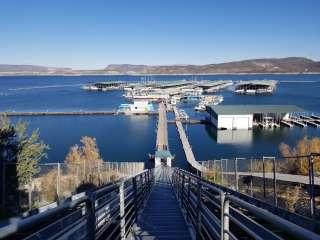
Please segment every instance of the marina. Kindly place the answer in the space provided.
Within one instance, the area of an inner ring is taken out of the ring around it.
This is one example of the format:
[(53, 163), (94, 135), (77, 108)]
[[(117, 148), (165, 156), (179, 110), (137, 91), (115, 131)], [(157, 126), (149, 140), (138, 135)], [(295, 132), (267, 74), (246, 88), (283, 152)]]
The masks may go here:
[[(147, 113), (121, 113), (120, 109), (121, 103), (128, 110), (135, 100), (122, 97), (128, 91), (124, 88), (133, 89), (143, 87), (156, 88), (160, 85), (164, 85), (160, 91), (171, 91), (172, 87), (185, 89), (189, 93), (192, 88), (199, 88), (199, 82), (217, 83), (222, 79), (229, 79), (226, 83), (257, 78), (257, 76), (242, 75), (238, 76), (216, 76), (197, 77), (197, 82), (193, 77), (183, 76), (153, 76), (151, 81), (140, 81), (141, 76), (101, 76), (79, 77), (57, 77), (53, 78), (42, 77), (43, 87), (31, 88), (37, 83), (34, 77), (11, 80), (0, 87), (0, 92), (10, 95), (1, 96), (0, 109), (14, 119), (27, 119), (33, 129), (39, 125), (41, 134), (50, 145), (52, 149), (46, 161), (55, 161), (63, 158), (68, 147), (63, 150), (63, 146), (59, 144), (58, 136), (53, 139), (51, 128), (61, 128), (50, 121), (53, 116), (56, 122), (59, 115), (66, 124), (62, 122), (60, 124), (79, 134), (86, 135), (96, 134), (104, 129), (111, 131), (113, 135), (117, 134), (117, 124), (128, 131), (134, 127), (130, 125), (130, 121), (137, 126), (153, 124), (158, 114), (158, 103), (161, 99), (147, 102), (153, 103), (154, 111)], [(167, 119), (169, 135), (175, 136), (176, 128), (172, 128), (176, 122), (175, 117), (171, 115), (172, 105), (185, 112), (180, 119), (181, 123), (188, 125), (186, 133), (198, 160), (205, 160), (214, 155), (220, 156), (226, 152), (224, 141), (217, 141), (210, 133), (215, 131), (206, 118), (208, 113), (204, 111), (194, 111), (201, 101), (181, 102), (182, 91), (174, 89), (181, 94), (170, 95), (166, 101), (168, 115)], [(310, 96), (317, 97), (318, 83), (312, 79), (312, 84), (282, 83), (282, 79), (293, 79), (298, 77), (289, 75), (273, 76), (261, 76), (262, 79), (275, 78), (280, 83), (273, 95), (255, 97), (233, 94), (232, 89), (228, 87), (216, 93), (209, 94), (203, 89), (202, 96), (211, 98), (211, 96), (223, 96), (223, 101), (216, 106), (233, 104), (248, 105), (263, 105), (267, 102), (278, 103), (289, 101), (305, 109), (310, 111), (309, 115), (304, 113), (296, 116), (304, 115), (316, 120), (312, 122), (317, 124), (316, 117), (320, 111), (315, 103), (314, 99), (309, 101), (305, 100), (301, 106), (301, 99), (306, 99)], [(258, 144), (263, 140), (258, 137), (269, 133), (257, 124), (258, 128), (253, 131), (249, 130), (245, 136), (250, 135), (249, 141), (242, 141), (238, 137), (232, 141), (235, 146), (228, 146), (228, 154), (232, 156), (237, 154), (236, 145), (245, 142), (249, 150), (248, 154), (255, 154), (256, 150), (262, 151)], [(111, 91), (83, 91), (78, 85), (86, 85), (89, 81), (93, 82), (120, 81), (127, 87)], [(317, 136), (317, 128), (315, 124), (308, 123), (308, 127), (300, 127), (288, 121), (291, 126), (290, 132), (286, 133), (292, 136), (289, 143), (293, 143), (304, 135), (306, 130), (309, 136)], [(284, 127), (268, 128), (264, 129), (278, 129), (271, 137), (276, 139), (267, 143), (266, 154), (271, 151), (278, 152), (278, 146), (283, 139), (289, 139), (285, 133), (286, 124), (280, 124)], [(186, 168), (184, 150), (179, 150), (181, 146), (172, 139), (170, 144), (172, 152), (176, 157), (172, 164)], [(126, 160), (125, 153), (114, 146), (110, 158), (116, 161), (119, 157)], [(13, 84), (18, 85), (23, 81), (26, 85), (23, 89), (13, 91)], [(69, 147), (78, 139), (70, 138), (65, 139), (64, 145)], [(139, 153), (140, 158), (134, 158), (138, 161), (144, 157), (146, 152), (155, 153), (150, 149)], [(289, 92), (299, 94), (300, 97), (282, 97)], [(113, 130), (103, 123), (106, 122), (114, 122)], [(98, 140), (104, 145), (108, 143), (101, 135)], [(152, 142), (154, 129), (152, 133), (148, 133), (148, 139)], [(97, 116), (99, 124), (95, 124), (92, 118)], [(33, 94), (37, 94), (37, 99), (32, 99)], [(233, 130), (232, 136), (236, 136), (236, 130)], [(74, 120), (71, 116), (80, 116)], [(45, 124), (53, 125), (49, 129)], [(76, 135), (70, 131), (70, 136)], [(88, 133), (85, 129), (92, 129)], [(180, 80), (186, 77), (186, 81)], [(125, 115), (129, 115), (127, 121)], [(82, 122), (79, 126), (76, 122)], [(47, 116), (45, 119), (40, 116)], [(281, 136), (277, 137), (276, 132)], [(109, 117), (104, 119), (104, 115)], [(128, 141), (124, 138), (124, 142)]]

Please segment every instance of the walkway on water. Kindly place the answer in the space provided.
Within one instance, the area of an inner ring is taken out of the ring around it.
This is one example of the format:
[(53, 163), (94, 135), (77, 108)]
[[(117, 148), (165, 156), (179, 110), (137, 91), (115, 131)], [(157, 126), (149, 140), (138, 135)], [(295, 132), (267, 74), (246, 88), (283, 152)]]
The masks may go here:
[(176, 120), (176, 125), (179, 133), (180, 139), (182, 143), (186, 158), (190, 165), (197, 170), (201, 172), (204, 170), (202, 165), (196, 160), (194, 155), (192, 149), (185, 132), (182, 125), (177, 108), (174, 106), (173, 108)]
[(168, 140), (168, 132), (167, 125), (166, 108), (163, 102), (162, 102), (160, 103), (159, 104), (159, 116), (157, 134), (156, 145), (156, 149), (159, 151), (168, 150), (168, 145), (169, 147)]
[(139, 217), (133, 231), (133, 238), (139, 240), (168, 239), (191, 239), (191, 237), (177, 200), (175, 196), (171, 180), (172, 169), (165, 167), (157, 167), (155, 170), (155, 182), (147, 204), (142, 213)]

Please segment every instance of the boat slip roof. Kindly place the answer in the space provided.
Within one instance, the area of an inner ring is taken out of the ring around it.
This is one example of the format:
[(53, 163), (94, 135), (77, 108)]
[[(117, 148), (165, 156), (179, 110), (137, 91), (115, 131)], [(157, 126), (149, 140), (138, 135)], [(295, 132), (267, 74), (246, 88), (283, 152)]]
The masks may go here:
[(244, 85), (262, 85), (273, 86), (277, 84), (277, 81), (273, 80), (252, 80), (248, 81), (242, 81), (237, 83), (237, 86)]
[(297, 106), (293, 105), (217, 105), (215, 106), (207, 106), (213, 111), (217, 114), (220, 115), (234, 115), (255, 114), (272, 113), (279, 114), (287, 113), (300, 112), (305, 112), (305, 110)]

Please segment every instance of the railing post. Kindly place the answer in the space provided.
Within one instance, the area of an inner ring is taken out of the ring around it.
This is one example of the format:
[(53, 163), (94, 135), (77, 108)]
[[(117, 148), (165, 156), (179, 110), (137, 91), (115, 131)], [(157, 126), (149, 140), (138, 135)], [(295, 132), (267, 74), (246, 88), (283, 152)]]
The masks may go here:
[(201, 220), (202, 206), (202, 202), (201, 195), (202, 185), (201, 180), (198, 179), (197, 182), (197, 218), (196, 235), (196, 239), (201, 239)]
[(226, 197), (226, 195), (225, 193), (221, 193), (220, 197), (221, 205), (221, 231), (220, 236), (221, 240), (228, 240), (229, 238), (229, 201)]
[(277, 200), (277, 188), (276, 183), (277, 185), (276, 180), (276, 165), (275, 156), (273, 159), (273, 184), (274, 200), (274, 205), (276, 206), (278, 205)]
[(183, 207), (184, 199), (184, 186), (185, 176), (186, 175), (182, 174), (182, 178), (181, 193), (181, 203)]
[(238, 181), (238, 168), (237, 170), (238, 166), (238, 158), (235, 158), (234, 161), (234, 165), (235, 179), (235, 190), (237, 191), (239, 190)]
[(87, 239), (95, 239), (96, 220), (95, 213), (95, 195), (96, 194), (92, 193), (89, 198), (86, 202), (86, 209), (88, 214), (87, 229), (88, 233), (87, 235)]
[(253, 196), (253, 181), (252, 166), (252, 158), (250, 158), (250, 170), (251, 174), (250, 183), (250, 195)]
[(263, 166), (263, 197), (266, 198), (266, 185), (265, 170), (265, 158), (264, 156), (262, 160)]
[[(190, 174), (188, 178), (187, 193), (187, 201), (188, 205), (190, 204), (190, 187), (191, 179)], [(186, 211), (187, 221), (190, 222), (190, 217), (189, 206), (187, 207)]]
[(125, 228), (125, 213), (124, 196), (124, 182), (122, 181), (119, 187), (119, 199), (120, 217), (120, 238), (121, 240), (125, 240), (126, 231)]
[(137, 186), (136, 181), (136, 177), (135, 175), (132, 179), (133, 189), (134, 205), (134, 218), (136, 221), (138, 213), (137, 204)]
[(308, 157), (309, 167), (308, 169), (309, 173), (309, 186), (310, 204), (310, 214), (313, 219), (315, 215), (315, 204), (314, 187), (314, 171), (313, 167), (314, 163), (314, 157), (312, 154)]

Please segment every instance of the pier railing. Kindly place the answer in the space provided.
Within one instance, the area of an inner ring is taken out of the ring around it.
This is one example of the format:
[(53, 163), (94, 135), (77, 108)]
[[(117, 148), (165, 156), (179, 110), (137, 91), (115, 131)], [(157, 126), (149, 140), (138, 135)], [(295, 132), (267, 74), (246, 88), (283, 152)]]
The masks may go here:
[(84, 163), (78, 164), (56, 163), (44, 163), (38, 165), (38, 172), (30, 182), (29, 186), (20, 186), (15, 191), (13, 181), (17, 181), (16, 170), (16, 164), (7, 163), (3, 165), (2, 174), (2, 178), (1, 187), (4, 198), (1, 208), (3, 212), (9, 209), (11, 204), (9, 199), (13, 197), (18, 200), (18, 206), (13, 206), (16, 212), (18, 208), (21, 212), (28, 211), (41, 207), (44, 207), (49, 204), (53, 205), (75, 194), (83, 191), (89, 188), (98, 187), (123, 178), (133, 176), (143, 171), (145, 168), (144, 162), (101, 162), (103, 163), (93, 164)]
[(134, 176), (108, 184), (91, 192), (84, 192), (65, 200), (63, 203), (27, 218), (13, 219), (8, 220), (9, 224), (4, 227), (0, 225), (0, 239), (98, 239), (125, 239), (128, 235), (137, 216), (149, 194), (154, 180), (154, 172), (152, 168), (151, 170), (146, 170)]
[(196, 239), (222, 239), (226, 240), (233, 239), (266, 239), (270, 240), (277, 239), (319, 239), (319, 235), (315, 234), (313, 230), (309, 230), (264, 209), (240, 198), (221, 188), (195, 175), (180, 169), (175, 169), (173, 175), (173, 184), (175, 192), (185, 216), (187, 222), (195, 234)]
[(320, 198), (319, 194), (320, 184), (320, 154), (309, 154), (311, 155), (277, 158), (279, 157), (246, 158), (237, 158), (203, 161), (202, 164), (208, 170), (202, 174), (203, 178), (225, 187), (261, 200), (270, 204), (278, 208), (282, 208), (301, 215), (320, 220)]

